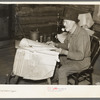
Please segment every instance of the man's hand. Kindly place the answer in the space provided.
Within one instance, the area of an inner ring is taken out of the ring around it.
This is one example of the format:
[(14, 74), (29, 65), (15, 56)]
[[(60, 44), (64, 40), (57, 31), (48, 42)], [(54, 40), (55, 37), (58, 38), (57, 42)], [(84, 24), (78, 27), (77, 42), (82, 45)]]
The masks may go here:
[(55, 50), (57, 53), (58, 51), (60, 55), (62, 50), (61, 48), (56, 48)]
[(48, 41), (50, 42), (46, 42), (46, 44), (51, 46), (55, 47), (55, 43), (52, 41)]
[(60, 53), (58, 54), (68, 55), (68, 51), (60, 48), (56, 48), (55, 51), (58, 52)]
[(60, 53), (58, 54), (68, 55), (68, 51), (60, 48), (56, 48), (56, 50), (55, 51)]

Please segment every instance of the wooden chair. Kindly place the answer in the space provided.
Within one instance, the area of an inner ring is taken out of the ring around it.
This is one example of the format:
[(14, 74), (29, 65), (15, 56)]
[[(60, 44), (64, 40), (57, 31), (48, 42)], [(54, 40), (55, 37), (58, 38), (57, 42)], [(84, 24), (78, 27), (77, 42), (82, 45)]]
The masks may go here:
[(91, 63), (88, 69), (75, 73), (69, 75), (68, 78), (68, 84), (73, 84), (73, 82), (70, 81), (70, 79), (74, 80), (74, 83), (75, 85), (78, 85), (80, 81), (81, 82), (87, 80), (89, 83), (89, 85), (92, 85), (93, 83), (92, 79), (93, 67), (99, 55), (100, 51), (100, 44), (99, 40), (96, 36), (92, 36), (90, 37), (91, 41)]

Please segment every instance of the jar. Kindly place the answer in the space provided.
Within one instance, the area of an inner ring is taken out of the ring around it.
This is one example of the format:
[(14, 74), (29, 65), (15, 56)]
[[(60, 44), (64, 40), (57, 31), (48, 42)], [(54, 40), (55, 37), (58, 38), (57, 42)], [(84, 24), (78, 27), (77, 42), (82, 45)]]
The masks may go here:
[(37, 30), (35, 31), (30, 31), (30, 38), (31, 40), (38, 41), (39, 37), (39, 31)]

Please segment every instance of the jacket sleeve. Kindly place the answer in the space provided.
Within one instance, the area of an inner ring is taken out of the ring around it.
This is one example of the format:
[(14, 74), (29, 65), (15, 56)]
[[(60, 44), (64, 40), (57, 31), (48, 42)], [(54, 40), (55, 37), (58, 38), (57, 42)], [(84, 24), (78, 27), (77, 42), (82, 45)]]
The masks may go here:
[(83, 35), (80, 35), (77, 39), (76, 46), (76, 50), (71, 51), (70, 49), (68, 52), (67, 58), (69, 58), (75, 60), (80, 60), (84, 59), (86, 46), (87, 42), (87, 37)]
[(56, 47), (61, 48), (67, 50), (68, 48), (68, 39), (66, 38), (64, 42), (65, 43), (58, 43), (58, 46)]
[(59, 43), (58, 46), (58, 48), (67, 49), (68, 49), (67, 44), (63, 43)]

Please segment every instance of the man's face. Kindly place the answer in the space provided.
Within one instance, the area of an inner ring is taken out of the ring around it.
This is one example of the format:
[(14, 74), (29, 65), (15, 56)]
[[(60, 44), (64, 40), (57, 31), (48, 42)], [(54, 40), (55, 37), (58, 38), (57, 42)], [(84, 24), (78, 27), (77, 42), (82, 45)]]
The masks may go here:
[(75, 22), (76, 21), (68, 20), (64, 19), (63, 22), (64, 27), (65, 26), (66, 31), (69, 31), (69, 33), (71, 29), (72, 31), (73, 26)]

